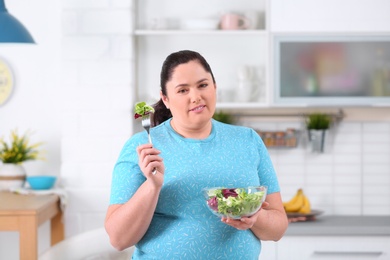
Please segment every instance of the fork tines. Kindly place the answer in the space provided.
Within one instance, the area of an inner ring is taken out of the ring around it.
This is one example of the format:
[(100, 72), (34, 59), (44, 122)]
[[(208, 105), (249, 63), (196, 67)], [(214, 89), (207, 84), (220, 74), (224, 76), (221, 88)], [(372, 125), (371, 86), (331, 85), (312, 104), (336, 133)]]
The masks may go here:
[(148, 113), (147, 115), (143, 115), (142, 118), (142, 125), (147, 131), (149, 133), (150, 126), (151, 124), (150, 120), (150, 116)]
[(148, 135), (149, 143), (152, 143), (150, 135), (151, 119), (149, 114), (146, 114), (142, 116), (142, 124), (143, 128), (147, 131)]
[[(142, 116), (142, 124), (143, 128), (147, 131), (149, 142), (151, 145), (152, 143), (152, 142), (150, 134), (151, 123), (151, 119), (149, 114), (146, 114)], [(156, 173), (156, 169), (153, 169), (152, 174), (155, 175)]]

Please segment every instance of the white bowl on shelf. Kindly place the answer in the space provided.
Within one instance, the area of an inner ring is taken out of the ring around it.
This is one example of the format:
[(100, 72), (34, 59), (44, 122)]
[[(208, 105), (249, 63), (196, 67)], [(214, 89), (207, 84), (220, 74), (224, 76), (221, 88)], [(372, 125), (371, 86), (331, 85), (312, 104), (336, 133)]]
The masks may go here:
[(181, 21), (181, 29), (188, 30), (214, 30), (218, 29), (218, 25), (219, 21), (218, 19), (206, 18), (200, 18), (198, 19), (186, 19)]

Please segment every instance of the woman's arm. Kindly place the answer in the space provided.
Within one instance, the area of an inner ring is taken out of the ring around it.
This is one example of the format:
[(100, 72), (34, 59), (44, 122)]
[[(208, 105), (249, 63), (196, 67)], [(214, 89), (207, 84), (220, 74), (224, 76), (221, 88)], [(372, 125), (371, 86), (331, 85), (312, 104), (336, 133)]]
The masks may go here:
[(140, 187), (134, 195), (129, 201), (122, 205), (117, 204), (109, 206), (106, 216), (105, 223), (105, 227), (110, 239), (111, 244), (118, 250), (123, 250), (137, 243), (145, 234), (151, 222), (158, 200), (160, 189), (152, 185), (147, 179)]
[(222, 218), (222, 221), (229, 225), (241, 230), (251, 229), (252, 232), (261, 240), (270, 240), (277, 241), (281, 239), (286, 230), (288, 226), (288, 221), (279, 192), (278, 192), (267, 195), (266, 200), (263, 204), (262, 208), (259, 212), (252, 216), (247, 218), (243, 218), (239, 220), (230, 219), (226, 218)]
[[(267, 195), (266, 200), (269, 204), (267, 207), (261, 209), (254, 224), (251, 228), (252, 232), (261, 240), (270, 240), (277, 241), (281, 239), (285, 232), (288, 226), (288, 221), (286, 213), (284, 209), (280, 193), (278, 192)], [(244, 218), (244, 222), (246, 221)]]
[[(149, 226), (156, 208), (164, 177), (165, 168), (162, 159), (159, 155), (160, 151), (156, 150), (149, 144), (145, 144), (137, 147), (137, 152), (139, 159), (138, 165), (146, 178), (146, 181), (141, 185), (130, 199), (125, 204), (114, 204), (109, 206), (107, 212), (105, 222), (105, 228), (110, 238), (111, 243), (117, 250), (122, 250), (135, 244), (144, 236)], [(154, 169), (158, 169), (155, 175), (152, 173)]]

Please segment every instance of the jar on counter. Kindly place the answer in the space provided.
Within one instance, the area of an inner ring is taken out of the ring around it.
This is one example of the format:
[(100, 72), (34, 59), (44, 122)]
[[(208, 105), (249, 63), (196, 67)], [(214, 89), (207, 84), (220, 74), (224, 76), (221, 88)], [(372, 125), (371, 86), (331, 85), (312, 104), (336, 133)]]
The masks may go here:
[(277, 146), (281, 147), (286, 145), (285, 140), (285, 132), (280, 131), (275, 133), (275, 146)]
[(297, 143), (296, 130), (292, 128), (290, 128), (286, 130), (286, 137), (285, 135), (286, 146), (291, 147), (296, 147), (297, 145)]
[(264, 142), (267, 147), (271, 147), (275, 146), (275, 140), (274, 133), (272, 132), (265, 132), (264, 135)]

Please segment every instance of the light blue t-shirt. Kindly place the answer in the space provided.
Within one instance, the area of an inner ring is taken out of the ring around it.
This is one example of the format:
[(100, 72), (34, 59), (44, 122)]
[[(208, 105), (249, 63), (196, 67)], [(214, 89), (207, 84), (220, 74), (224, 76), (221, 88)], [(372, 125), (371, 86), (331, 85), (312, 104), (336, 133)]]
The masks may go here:
[[(212, 131), (209, 137), (201, 140), (185, 138), (176, 133), (170, 125), (170, 119), (163, 123), (151, 129), (151, 134), (154, 147), (161, 151), (165, 166), (164, 182), (153, 218), (148, 230), (137, 246), (132, 259), (258, 259), (261, 248), (261, 243), (250, 230), (241, 231), (225, 224), (207, 208), (206, 201), (202, 193), (202, 189), (208, 187), (242, 187), (263, 185), (268, 187), (268, 194), (280, 191), (275, 171), (268, 153), (259, 135), (252, 129), (246, 127), (230, 125), (212, 120)], [(126, 142), (113, 171), (112, 186), (110, 204), (122, 204), (127, 202), (145, 180), (138, 164), (137, 146), (148, 142), (146, 131), (136, 134)]]

